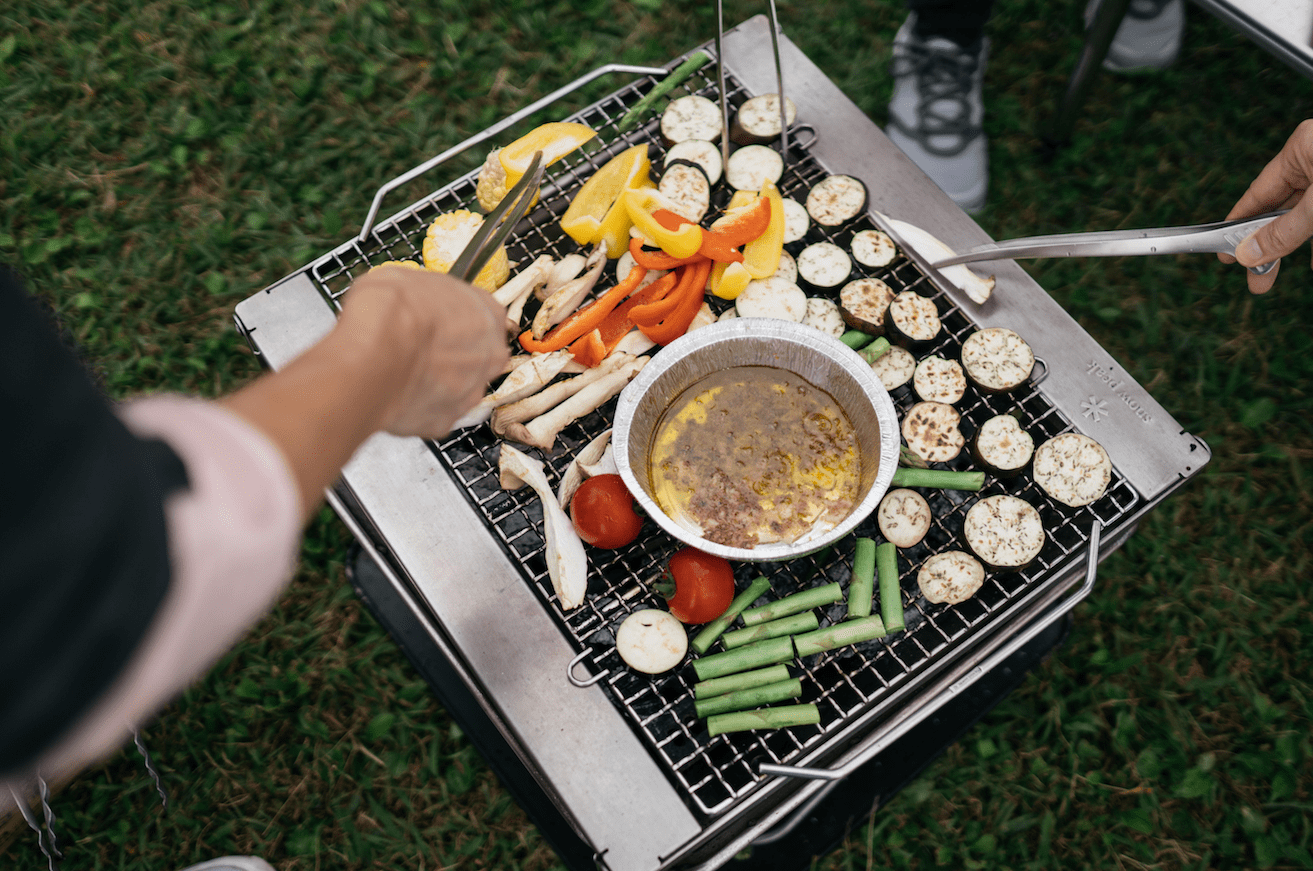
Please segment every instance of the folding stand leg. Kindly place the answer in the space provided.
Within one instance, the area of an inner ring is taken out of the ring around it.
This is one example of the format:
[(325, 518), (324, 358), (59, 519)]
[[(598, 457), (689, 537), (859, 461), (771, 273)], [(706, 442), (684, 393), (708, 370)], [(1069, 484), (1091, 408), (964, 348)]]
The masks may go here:
[(1059, 149), (1069, 144), (1076, 119), (1091, 89), (1118, 28), (1129, 6), (1130, 0), (1102, 0), (1098, 4), (1091, 24), (1086, 33), (1084, 48), (1053, 118), (1042, 138), (1050, 148)]

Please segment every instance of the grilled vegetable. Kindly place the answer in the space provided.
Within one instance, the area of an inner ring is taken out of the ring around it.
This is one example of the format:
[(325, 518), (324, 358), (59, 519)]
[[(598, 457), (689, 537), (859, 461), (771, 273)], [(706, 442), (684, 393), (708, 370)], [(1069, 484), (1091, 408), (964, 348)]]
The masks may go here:
[[(927, 260), (931, 262), (953, 256), (955, 252), (931, 234), (917, 226), (900, 221), (886, 218), (894, 232), (905, 242), (913, 247)], [(992, 276), (985, 278), (975, 273), (964, 265), (957, 265), (942, 268), (938, 271), (944, 278), (965, 292), (970, 299), (978, 304), (986, 302), (992, 293), (995, 285), (995, 280)]]
[(923, 401), (913, 405), (904, 418), (902, 426), (902, 435), (909, 449), (927, 462), (947, 462), (956, 458), (965, 444), (965, 440), (959, 428), (961, 416), (952, 406), (938, 402)]
[(881, 501), (877, 511), (877, 523), (882, 535), (891, 543), (900, 548), (910, 548), (919, 543), (929, 531), (932, 517), (928, 502), (918, 493), (905, 487), (889, 491)]
[(560, 221), (561, 229), (580, 245), (605, 244), (608, 258), (619, 257), (627, 247), (632, 221), (625, 206), (620, 202), (621, 194), (629, 188), (651, 188), (648, 143), (641, 143), (625, 150), (609, 160), (586, 180), (571, 201)]
[(814, 725), (820, 722), (819, 710), (815, 704), (806, 703), (797, 705), (768, 707), (752, 711), (741, 711), (711, 716), (707, 720), (708, 733), (711, 737), (732, 732), (783, 728), (801, 725)]
[(658, 609), (643, 609), (630, 614), (621, 624), (616, 633), (616, 649), (622, 660), (634, 670), (649, 674), (659, 674), (674, 668), (684, 657), (688, 648), (687, 634), (682, 624), (669, 613)]
[(844, 597), (841, 585), (837, 583), (832, 583), (795, 593), (769, 603), (742, 612), (741, 617), (746, 627), (798, 613), (817, 607), (842, 601)]
[(797, 634), (818, 628), (819, 622), (814, 612), (809, 611), (727, 632), (722, 639), (727, 650), (764, 640)]
[(663, 112), (660, 126), (663, 139), (668, 146), (687, 140), (700, 140), (714, 142), (720, 138), (722, 123), (721, 113), (718, 105), (710, 99), (697, 95), (686, 95), (671, 101)]
[(855, 543), (852, 571), (849, 586), (847, 602), (847, 617), (852, 618), (861, 618), (870, 616), (874, 591), (876, 543), (872, 539), (859, 537)]
[(807, 196), (805, 206), (812, 219), (823, 226), (832, 227), (838, 226), (858, 216), (865, 208), (867, 201), (867, 190), (865, 184), (855, 177), (844, 175), (830, 175), (812, 187)]
[(846, 345), (854, 350), (860, 350), (871, 344), (875, 336), (857, 329), (848, 329), (840, 335), (840, 340)]
[(762, 706), (799, 697), (802, 693), (801, 681), (797, 678), (789, 678), (784, 681), (752, 688), (706, 699), (696, 700), (694, 704), (696, 716), (704, 718)]
[(642, 530), (643, 518), (634, 511), (634, 501), (619, 474), (604, 474), (589, 478), (579, 485), (570, 503), (569, 513), (580, 538), (588, 544), (601, 549), (615, 549), (632, 543)]
[(704, 171), (710, 184), (714, 186), (723, 175), (724, 166), (720, 148), (713, 142), (705, 140), (689, 139), (673, 144), (667, 151), (663, 165), (668, 166), (679, 161), (688, 161), (696, 164)]
[(502, 486), (506, 489), (515, 489), (525, 484), (529, 485), (538, 496), (542, 506), (545, 546), (545, 558), (553, 588), (563, 610), (573, 609), (583, 602), (587, 589), (587, 561), (582, 542), (576, 533), (569, 518), (556, 500), (547, 481), (543, 464), (507, 444), (502, 444), (499, 459), (499, 473)]
[(858, 352), (860, 357), (870, 365), (874, 365), (884, 355), (893, 349), (885, 337), (877, 337)]
[(961, 351), (961, 359), (966, 376), (982, 390), (993, 393), (1005, 392), (1014, 389), (1022, 384), (1029, 378), (1035, 362), (1033, 350), (1018, 334), (1009, 329), (994, 327), (973, 332), (964, 342)]
[(759, 576), (742, 592), (736, 595), (727, 609), (720, 617), (707, 624), (692, 641), (692, 648), (699, 654), (704, 654), (724, 632), (739, 614), (770, 589), (769, 580), (763, 576)]
[[(743, 145), (766, 143), (781, 136), (781, 116), (780, 103), (778, 94), (763, 94), (749, 99), (740, 106), (733, 120), (730, 135), (731, 141)], [(796, 106), (792, 100), (785, 96), (784, 105), (785, 123), (791, 127), (796, 119)]]
[(881, 609), (881, 616), (887, 632), (899, 631), (905, 627), (905, 620), (897, 560), (897, 546), (891, 542), (885, 542), (876, 549), (876, 560), (879, 582)]
[(845, 325), (838, 306), (832, 300), (816, 297), (807, 299), (806, 313), (801, 323), (811, 326), (824, 333), (839, 338), (845, 333)]
[(914, 350), (929, 344), (937, 337), (941, 329), (941, 323), (936, 305), (933, 300), (919, 295), (914, 291), (904, 291), (897, 294), (891, 302), (885, 323), (886, 333), (892, 342)]
[(786, 665), (776, 664), (752, 671), (738, 673), (695, 683), (692, 689), (695, 699), (707, 698), (788, 680), (791, 676)]
[(798, 271), (795, 258), (788, 251), (782, 251), (780, 255), (779, 264), (774, 275), (796, 284), (798, 277)]
[(562, 475), (556, 491), (557, 502), (568, 512), (572, 498), (585, 479), (602, 474), (619, 474), (610, 446), (612, 428), (604, 430), (583, 447), (578, 450)]
[(639, 121), (657, 102), (685, 81), (695, 72), (711, 60), (705, 52), (699, 51), (690, 56), (673, 70), (647, 94), (638, 101), (621, 119), (618, 126), (619, 131), (623, 133), (633, 128)]
[(779, 637), (742, 646), (735, 649), (698, 658), (693, 661), (694, 672), (701, 681), (789, 661), (794, 657), (794, 647), (791, 637)]
[[(426, 269), (447, 273), (483, 223), (483, 216), (467, 210), (462, 209), (439, 214), (429, 226), (422, 244), (422, 255)], [(509, 277), (509, 259), (504, 246), (499, 246), (471, 283), (490, 292), (499, 288)]]
[(871, 615), (846, 621), (794, 637), (793, 641), (799, 657), (805, 657), (882, 637), (887, 633), (881, 617)]
[(1035, 482), (1046, 493), (1058, 502), (1071, 507), (1088, 505), (1102, 497), (1111, 479), (1111, 462), (1104, 448), (1095, 440), (1082, 434), (1072, 432), (1058, 435), (1042, 444), (1035, 452), (1032, 465)]
[(915, 368), (913, 379), (913, 389), (922, 400), (940, 402), (952, 405), (961, 400), (965, 393), (966, 381), (961, 364), (936, 355), (932, 355), (921, 360)]
[(765, 145), (748, 145), (738, 149), (730, 155), (726, 168), (726, 182), (736, 190), (755, 191), (761, 190), (766, 182), (778, 183), (783, 173), (783, 159), (777, 151)]
[(764, 317), (801, 322), (806, 315), (807, 299), (806, 294), (794, 283), (778, 276), (750, 282), (744, 291), (735, 299), (735, 307), (740, 317)]
[(710, 208), (711, 198), (711, 183), (705, 171), (696, 163), (681, 160), (667, 163), (658, 185), (658, 190), (672, 202), (672, 211), (691, 221), (700, 222)]
[(891, 482), (894, 487), (916, 487), (920, 488), (971, 491), (979, 491), (984, 485), (985, 473), (980, 471), (933, 469), (901, 466), (896, 469)]
[(702, 624), (715, 620), (724, 614), (732, 603), (735, 589), (732, 569), (727, 561), (720, 557), (686, 546), (672, 554), (657, 590), (666, 600), (670, 612), (682, 623)]
[(874, 278), (861, 278), (846, 284), (840, 292), (840, 306), (845, 321), (849, 326), (874, 336), (883, 335), (889, 307), (894, 298), (895, 294), (884, 281)]
[(855, 234), (850, 244), (850, 249), (855, 260), (864, 266), (876, 268), (886, 266), (894, 260), (897, 254), (896, 246), (890, 237), (882, 231), (869, 229), (860, 231)]
[(1045, 542), (1045, 534), (1039, 513), (1032, 505), (1017, 497), (1005, 494), (987, 497), (974, 504), (968, 511), (964, 520), (964, 538), (971, 551), (988, 567), (995, 570), (1015, 570), (1029, 565), (1040, 553)]
[[(523, 176), (536, 152), (542, 151), (541, 163), (544, 167), (552, 165), (597, 135), (585, 125), (574, 122), (551, 122), (540, 126), (501, 149), (494, 149), (489, 155), (478, 176), (475, 196), (484, 212), (492, 211)], [(534, 203), (539, 198), (535, 190)]]
[(797, 265), (800, 282), (818, 290), (825, 291), (832, 290), (847, 281), (852, 269), (851, 257), (840, 247), (831, 242), (818, 242), (807, 246), (797, 255)]
[(1030, 463), (1034, 452), (1033, 438), (1023, 430), (1018, 420), (1013, 415), (1005, 414), (988, 419), (980, 428), (971, 442), (972, 454), (977, 463), (1001, 479), (1015, 477)]
[(886, 389), (891, 391), (905, 384), (912, 379), (915, 367), (915, 359), (912, 354), (903, 348), (891, 347), (882, 355), (871, 364), (871, 368)]
[(918, 586), (927, 600), (933, 603), (958, 604), (971, 597), (983, 584), (985, 573), (984, 566), (973, 556), (965, 552), (953, 550), (934, 555), (927, 559), (918, 572), (917, 578)]
[(810, 227), (811, 220), (805, 207), (792, 198), (783, 199), (785, 218), (785, 225), (784, 240), (786, 244), (799, 241), (805, 237)]

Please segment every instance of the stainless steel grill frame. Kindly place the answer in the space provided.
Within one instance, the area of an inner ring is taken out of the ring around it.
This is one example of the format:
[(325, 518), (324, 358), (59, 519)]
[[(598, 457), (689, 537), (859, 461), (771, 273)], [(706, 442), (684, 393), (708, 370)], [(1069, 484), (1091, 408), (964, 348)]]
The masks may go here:
[[(915, 568), (925, 555), (959, 544), (962, 516), (977, 494), (932, 493), (935, 524), (925, 543), (901, 555), (907, 632), (796, 663), (808, 696), (823, 709), (820, 726), (709, 738), (692, 711), (690, 668), (654, 678), (629, 672), (614, 653), (611, 630), (628, 612), (659, 602), (649, 585), (678, 543), (651, 526), (643, 542), (617, 552), (590, 551), (590, 592), (583, 607), (562, 613), (547, 578), (536, 498), (524, 491), (505, 492), (497, 485), (497, 444), (485, 427), (459, 432), (437, 444), (378, 437), (357, 456), (330, 501), (390, 572), (450, 658), (468, 666), (464, 678), (561, 808), (611, 868), (715, 865), (816, 791), (805, 779), (760, 775), (761, 767), (813, 776), (851, 767), (909, 729), (981, 673), (986, 664), (1075, 601), (1071, 594), (1091, 549), (1104, 554), (1129, 537), (1140, 517), (1206, 462), (1207, 446), (1185, 433), (1013, 264), (1000, 264), (997, 300), (979, 308), (931, 279), (915, 254), (868, 274), (935, 299), (946, 327), (932, 353), (953, 356), (967, 334), (984, 325), (1012, 326), (1032, 343), (1044, 362), (1024, 392), (998, 397), (971, 392), (960, 407), (967, 435), (993, 414), (1015, 413), (1037, 440), (1078, 428), (1107, 445), (1117, 467), (1107, 496), (1077, 512), (1052, 503), (1026, 476), (1007, 483), (990, 479), (983, 494), (1013, 492), (1040, 508), (1050, 538), (1039, 560), (1023, 572), (992, 575), (977, 596), (958, 607), (928, 606), (916, 591)], [(986, 240), (787, 40), (781, 40), (789, 91), (818, 136), (791, 149), (782, 191), (799, 199), (825, 174), (843, 171), (863, 178), (872, 192), (872, 213), (831, 233), (815, 226), (806, 242), (828, 239), (844, 247), (855, 231), (880, 225), (877, 209), (927, 227), (956, 247)], [(239, 306), (238, 324), (275, 369), (330, 326), (332, 305), (359, 275), (383, 259), (417, 259), (427, 225), (440, 211), (474, 207), (473, 174), (452, 182)], [(649, 142), (655, 166), (663, 152), (654, 120), (624, 135), (615, 126), (624, 112), (656, 78), (630, 84), (571, 117), (599, 130), (598, 143), (548, 169), (540, 203), (515, 230), (507, 249), (515, 262), (578, 250), (556, 224), (574, 190), (602, 162), (633, 143)], [(498, 581), (529, 592), (537, 634), (554, 655), (500, 658), (480, 646), (465, 618), (489, 617), (490, 600), (469, 605), (447, 586), (442, 572), (489, 564), (512, 570)], [(728, 34), (725, 45), (730, 104), (773, 89), (773, 68), (762, 60), (764, 19), (753, 19)], [(776, 595), (828, 580), (847, 581), (850, 554), (832, 550), (785, 564), (740, 566), (738, 578), (769, 574)], [(622, 750), (616, 764), (561, 771), (570, 754), (550, 733), (566, 723), (601, 732)], [(610, 423), (610, 406), (568, 427), (546, 463), (558, 476), (577, 448)], [(517, 695), (534, 685), (530, 698), (559, 694), (552, 704), (581, 709), (535, 716)], [(1147, 452), (1143, 438), (1125, 434), (1126, 421), (1151, 424), (1158, 441)], [(716, 83), (704, 73), (689, 82), (688, 90), (716, 96)], [(467, 535), (478, 538), (475, 554), (431, 553), (458, 546)], [(908, 386), (892, 392), (900, 413), (915, 401)], [(635, 777), (624, 772), (637, 747), (644, 758)], [(662, 788), (660, 801), (634, 798), (643, 787)], [(443, 537), (425, 530), (460, 515)], [(655, 819), (667, 826), (662, 833), (637, 832)], [(492, 675), (500, 668), (531, 669), (533, 674)], [(440, 491), (416, 493), (441, 474)]]

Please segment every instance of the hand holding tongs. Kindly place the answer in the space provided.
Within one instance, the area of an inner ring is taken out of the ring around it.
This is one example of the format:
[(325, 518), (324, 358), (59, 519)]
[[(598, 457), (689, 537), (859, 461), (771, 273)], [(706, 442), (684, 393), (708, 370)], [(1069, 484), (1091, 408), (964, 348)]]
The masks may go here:
[[(1218, 253), (1233, 254), (1237, 245), (1255, 231), (1289, 211), (1283, 210), (1249, 218), (1206, 224), (1162, 228), (1074, 233), (1019, 238), (980, 246), (930, 264), (933, 269), (983, 260), (1054, 257), (1097, 257), (1154, 255), (1184, 253)], [(1255, 274), (1265, 274), (1277, 264), (1273, 262), (1248, 269)]]
[(453, 264), (448, 274), (467, 282), (474, 280), (492, 255), (507, 239), (520, 219), (527, 213), (543, 177), (545, 168), (542, 164), (542, 151), (536, 151), (525, 173), (492, 211), (488, 213), (479, 228)]

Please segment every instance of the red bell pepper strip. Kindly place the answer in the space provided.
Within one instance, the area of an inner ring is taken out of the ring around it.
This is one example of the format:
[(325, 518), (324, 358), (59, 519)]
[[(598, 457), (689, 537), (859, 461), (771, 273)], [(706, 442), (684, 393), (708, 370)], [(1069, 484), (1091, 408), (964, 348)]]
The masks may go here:
[(711, 268), (711, 260), (705, 260), (683, 268), (679, 284), (671, 295), (678, 297), (678, 303), (672, 312), (655, 327), (638, 327), (648, 338), (661, 345), (666, 345), (685, 333), (704, 302), (704, 291)]
[(542, 353), (559, 350), (598, 326), (641, 283), (648, 269), (636, 264), (623, 280), (588, 306), (575, 312), (538, 340), (533, 339), (532, 330), (527, 330), (519, 336), (519, 343), (524, 350), (531, 353)]
[[(609, 355), (634, 326), (629, 317), (630, 312), (640, 305), (664, 298), (676, 286), (677, 274), (672, 271), (636, 293), (611, 312), (596, 329), (604, 350), (602, 359)], [(585, 337), (575, 341), (578, 345), (584, 341)], [(575, 350), (572, 344), (571, 352), (574, 356)]]
[(676, 258), (660, 249), (650, 249), (644, 248), (642, 241), (636, 238), (632, 238), (629, 245), (629, 251), (635, 262), (639, 265), (651, 270), (668, 270), (704, 259), (703, 255), (699, 253), (687, 258)]

